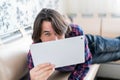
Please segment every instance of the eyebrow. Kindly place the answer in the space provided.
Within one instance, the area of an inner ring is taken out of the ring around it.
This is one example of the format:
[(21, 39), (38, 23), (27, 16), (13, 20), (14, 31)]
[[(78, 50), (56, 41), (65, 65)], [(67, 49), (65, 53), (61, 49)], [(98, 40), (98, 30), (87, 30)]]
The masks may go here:
[(44, 31), (41, 33), (46, 33), (51, 31)]

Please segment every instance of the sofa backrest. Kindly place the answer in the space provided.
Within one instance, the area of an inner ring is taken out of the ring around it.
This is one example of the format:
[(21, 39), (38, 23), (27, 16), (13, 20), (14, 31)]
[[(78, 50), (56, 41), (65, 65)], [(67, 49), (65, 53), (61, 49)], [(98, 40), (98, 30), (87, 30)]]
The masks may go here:
[(73, 18), (73, 23), (79, 24), (83, 29), (86, 35), (87, 34), (100, 35), (104, 37), (111, 37), (109, 38), (115, 37), (120, 35), (120, 28), (119, 30), (120, 26), (120, 16), (118, 17), (114, 17), (110, 15), (112, 14), (106, 14), (106, 16), (104, 17), (100, 17), (96, 14), (92, 14), (94, 15), (90, 17), (85, 17), (81, 14), (77, 13), (79, 14), (75, 15), (77, 16)]
[(27, 68), (27, 54), (29, 50), (29, 47), (32, 41), (30, 38), (31, 37), (26, 37), (21, 39), (20, 39), (9, 44), (4, 45), (0, 46), (0, 80), (18, 80), (23, 76), (24, 76), (28, 69)]
[(85, 34), (89, 34), (100, 35), (101, 33), (100, 29), (101, 27), (101, 19), (96, 16), (96, 14), (92, 15), (94, 16), (88, 17), (84, 17), (80, 14), (76, 14), (78, 15), (74, 18), (73, 17), (73, 22), (76, 24), (80, 25), (83, 29), (85, 33)]
[(102, 36), (107, 37), (113, 37), (113, 38), (117, 36), (120, 36), (120, 18), (116, 18), (106, 17), (107, 18), (103, 18), (102, 21)]

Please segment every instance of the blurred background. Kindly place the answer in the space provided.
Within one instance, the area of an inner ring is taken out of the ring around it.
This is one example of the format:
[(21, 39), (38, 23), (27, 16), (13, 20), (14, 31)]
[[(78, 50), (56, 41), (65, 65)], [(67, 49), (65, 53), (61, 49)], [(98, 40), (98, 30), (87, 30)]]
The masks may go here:
[[(112, 38), (115, 37), (120, 36), (120, 0), (0, 0), (0, 56), (0, 73), (0, 79), (3, 80), (19, 80), (20, 76), (24, 77), (23, 76), (23, 71), (25, 74), (26, 60), (26, 54), (29, 50), (29, 47), (32, 42), (31, 37), (33, 27), (33, 23), (35, 19), (35, 18), (42, 8), (49, 8), (54, 9), (61, 13), (63, 15), (67, 16), (68, 21), (71, 20), (70, 23), (74, 23), (80, 25), (83, 29), (86, 35), (87, 34), (100, 35), (104, 37), (108, 37)], [(100, 78), (98, 79), (99, 80), (113, 80), (117, 79), (120, 80), (120, 62), (112, 62), (110, 63), (100, 64), (100, 68), (97, 68), (96, 71), (99, 71), (94, 75)], [(14, 68), (15, 65), (18, 65), (18, 63), (23, 64), (25, 64), (18, 67)], [(7, 79), (6, 75), (9, 75)], [(105, 77), (103, 78), (100, 77)]]
[(106, 17), (108, 15), (112, 15), (110, 16), (120, 18), (120, 0), (74, 0), (76, 1), (70, 0), (36, 0), (1, 0), (0, 3), (0, 44), (8, 43), (8, 42), (24, 36), (24, 35), (28, 34), (28, 35), (32, 33), (32, 28), (34, 20), (36, 16), (41, 9), (46, 7), (47, 8), (51, 8), (56, 10), (60, 12), (60, 13), (64, 15), (68, 15), (69, 17), (73, 18), (80, 14), (84, 17), (91, 17), (95, 15), (96, 15), (100, 18)]

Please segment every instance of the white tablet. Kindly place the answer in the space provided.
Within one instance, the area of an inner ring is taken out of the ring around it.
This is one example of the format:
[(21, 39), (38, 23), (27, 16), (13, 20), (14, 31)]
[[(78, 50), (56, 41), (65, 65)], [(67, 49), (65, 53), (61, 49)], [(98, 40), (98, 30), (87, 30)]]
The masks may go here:
[(85, 61), (85, 51), (84, 36), (78, 36), (76, 37), (68, 38), (55, 41), (51, 41), (39, 43), (33, 44), (30, 46), (31, 53), (34, 65), (35, 66), (39, 64), (40, 64), (44, 63), (49, 62), (53, 64), (55, 64), (55, 66), (56, 68), (61, 67), (72, 65), (82, 63), (86, 62)]

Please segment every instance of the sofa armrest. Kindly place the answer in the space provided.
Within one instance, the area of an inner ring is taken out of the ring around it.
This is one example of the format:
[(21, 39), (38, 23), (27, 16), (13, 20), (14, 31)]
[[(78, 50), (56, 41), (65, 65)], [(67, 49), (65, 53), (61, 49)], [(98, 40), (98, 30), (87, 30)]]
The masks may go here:
[(94, 64), (90, 66), (90, 69), (86, 76), (84, 80), (94, 80), (95, 77), (99, 68), (100, 64)]

